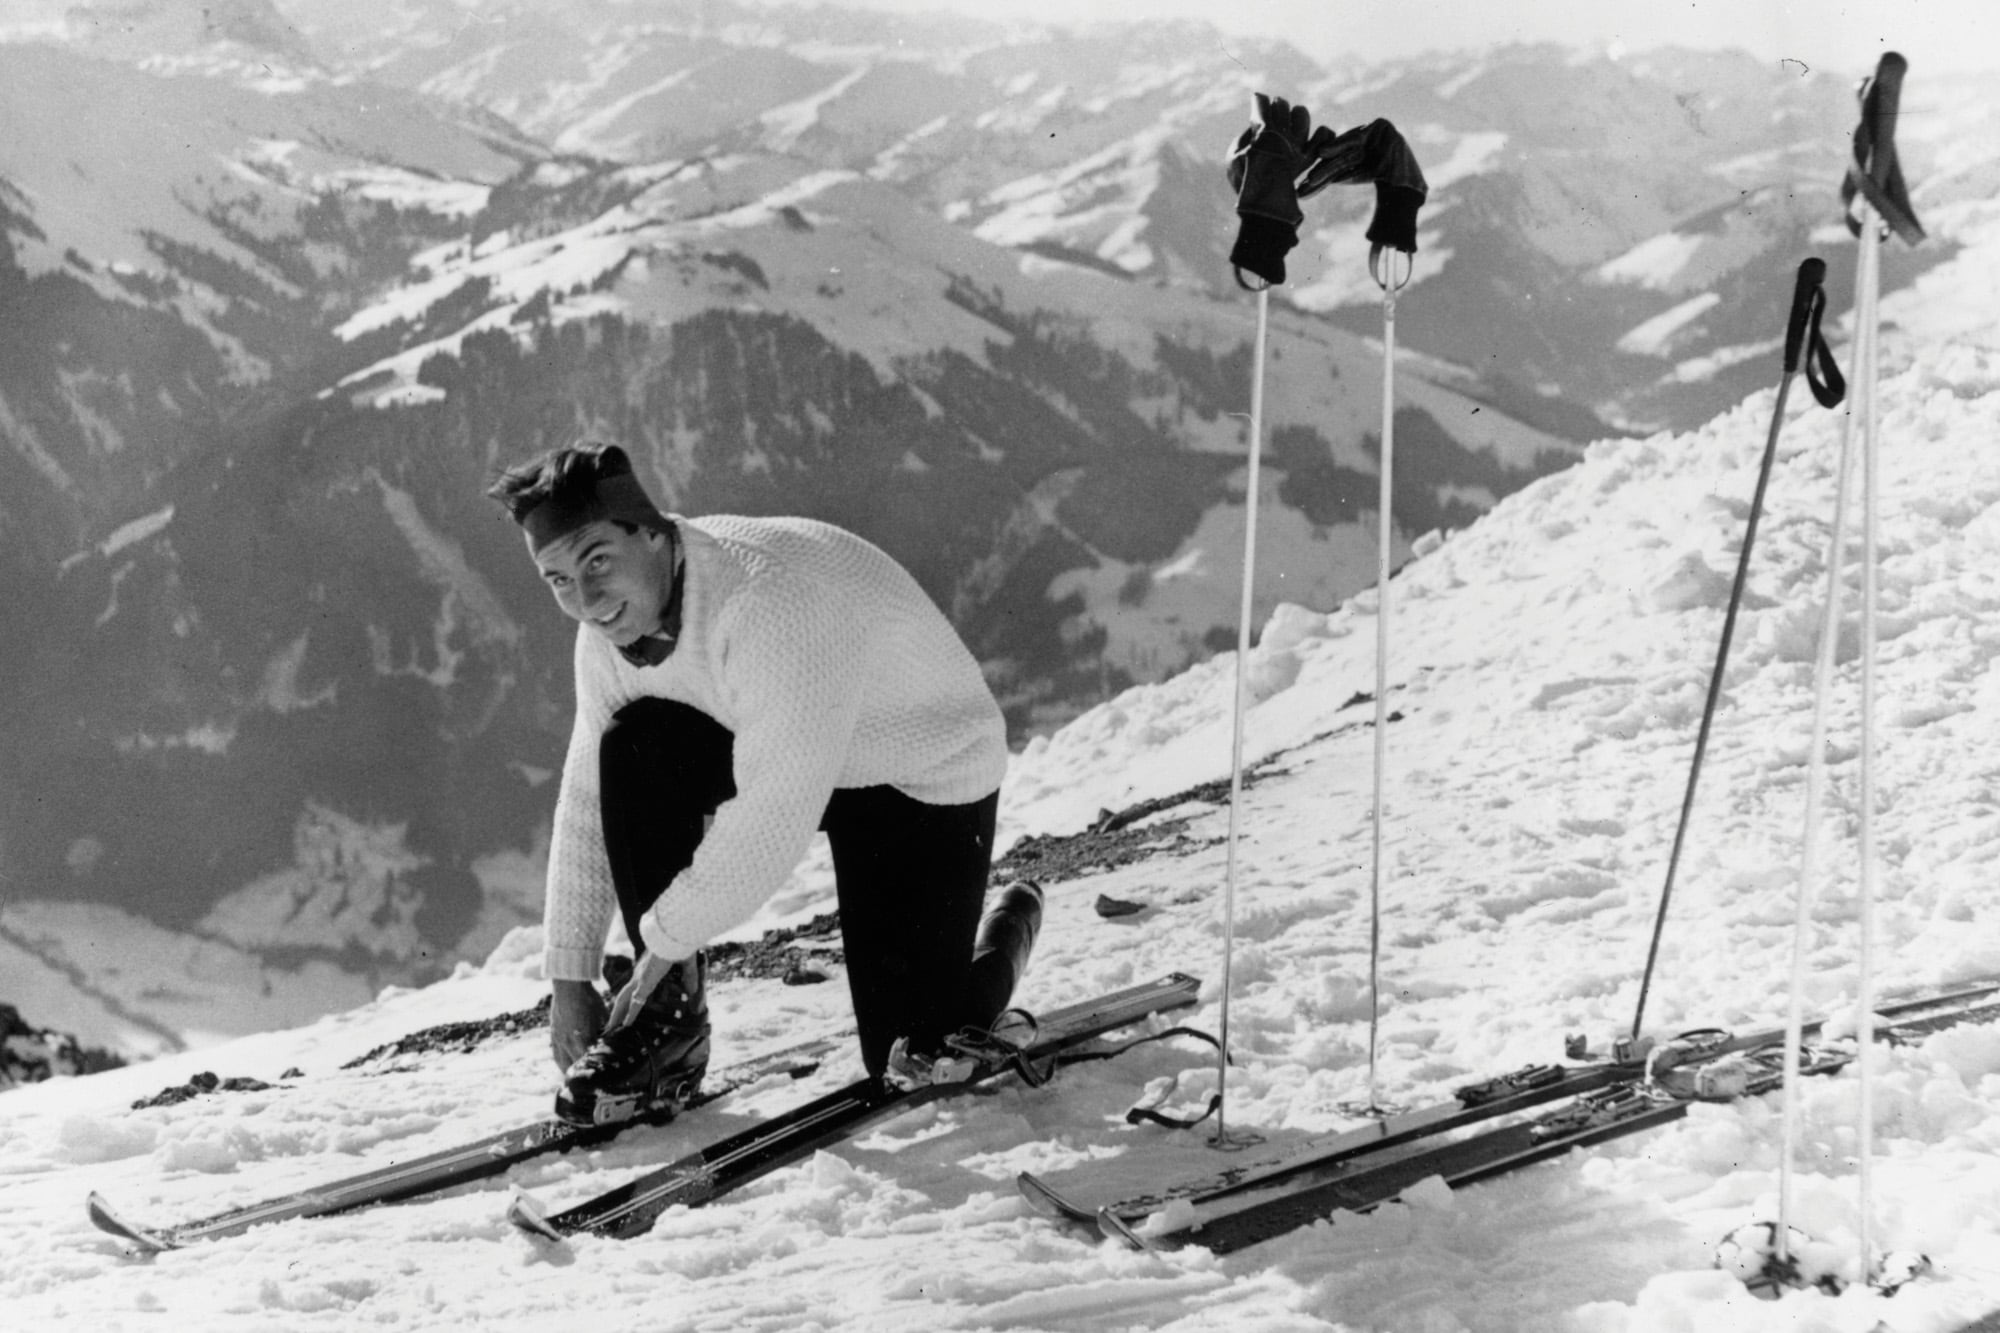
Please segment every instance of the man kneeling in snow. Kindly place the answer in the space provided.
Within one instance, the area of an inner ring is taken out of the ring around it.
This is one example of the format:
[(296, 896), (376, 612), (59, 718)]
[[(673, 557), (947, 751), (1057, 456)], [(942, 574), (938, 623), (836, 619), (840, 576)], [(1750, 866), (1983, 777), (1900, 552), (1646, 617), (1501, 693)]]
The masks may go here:
[[(873, 544), (831, 525), (799, 518), (673, 517), (657, 510), (619, 447), (588, 445), (556, 450), (507, 471), (488, 491), (523, 529), (528, 550), (561, 611), (580, 623), (574, 650), (575, 718), (556, 805), (545, 911), (553, 1054), (566, 1074), (557, 1112), (584, 1124), (670, 1110), (696, 1091), (710, 1053), (701, 946), (746, 921), (787, 880), (817, 827), (830, 836), (850, 990), (865, 1067), (881, 1076), (900, 1037), (918, 1068), (961, 1025), (987, 1023), (1006, 1001), (1016, 957), (999, 987), (973, 979), (974, 942), (988, 878), (1000, 782), (1007, 763), (1003, 719), (974, 658), (910, 574)], [(608, 1011), (594, 986), (614, 909), (641, 956)]]

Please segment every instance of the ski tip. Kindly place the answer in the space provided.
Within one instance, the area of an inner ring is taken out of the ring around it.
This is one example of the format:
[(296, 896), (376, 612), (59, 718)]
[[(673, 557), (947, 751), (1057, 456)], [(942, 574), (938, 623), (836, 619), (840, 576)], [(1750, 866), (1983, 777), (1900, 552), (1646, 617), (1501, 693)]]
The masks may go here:
[(509, 1202), (506, 1215), (509, 1222), (520, 1232), (543, 1241), (560, 1244), (566, 1240), (565, 1235), (551, 1223), (545, 1210), (530, 1195), (517, 1189)]
[(1016, 1178), (1017, 1188), (1030, 1207), (1042, 1216), (1058, 1220), (1094, 1222), (1097, 1217), (1094, 1213), (1075, 1204), (1030, 1172), (1020, 1172)]
[(98, 1229), (124, 1240), (141, 1252), (149, 1254), (164, 1252), (178, 1247), (171, 1239), (154, 1231), (130, 1223), (119, 1214), (100, 1193), (92, 1190), (87, 1199), (87, 1211), (91, 1221)]
[(1134, 1250), (1150, 1251), (1162, 1248), (1142, 1234), (1128, 1221), (1107, 1206), (1098, 1210), (1096, 1217), (1100, 1232), (1107, 1239), (1117, 1240)]

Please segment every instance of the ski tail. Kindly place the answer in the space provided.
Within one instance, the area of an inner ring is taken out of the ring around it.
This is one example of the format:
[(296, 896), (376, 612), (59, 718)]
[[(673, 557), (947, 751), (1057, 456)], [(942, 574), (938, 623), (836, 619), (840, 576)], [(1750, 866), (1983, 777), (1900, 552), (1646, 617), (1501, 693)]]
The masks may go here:
[(987, 1030), (1008, 1006), (1021, 976), (1025, 973), (1042, 921), (1044, 897), (1041, 887), (1032, 881), (1022, 881), (1006, 888), (979, 926), (970, 969), (966, 1007), (970, 1026), (981, 1031)]
[(130, 1222), (101, 1195), (94, 1191), (88, 1195), (87, 1208), (90, 1219), (99, 1229), (129, 1242), (137, 1252), (151, 1254), (179, 1248), (179, 1242), (168, 1234)]

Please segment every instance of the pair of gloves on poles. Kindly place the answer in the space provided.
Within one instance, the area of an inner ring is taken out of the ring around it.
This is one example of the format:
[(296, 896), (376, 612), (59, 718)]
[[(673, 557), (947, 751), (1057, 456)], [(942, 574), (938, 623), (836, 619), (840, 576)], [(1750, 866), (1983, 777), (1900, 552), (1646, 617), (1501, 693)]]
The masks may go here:
[(1240, 271), (1249, 271), (1273, 286), (1285, 282), (1284, 256), (1296, 246), (1303, 215), (1299, 201), (1335, 183), (1372, 182), (1377, 190), (1376, 212), (1365, 236), (1378, 250), (1385, 247), (1415, 255), (1417, 215), (1427, 196), (1427, 183), (1405, 139), (1386, 118), (1337, 134), (1324, 125), (1314, 130), (1308, 108), (1260, 92), (1255, 95), (1256, 121), (1239, 136), (1227, 161), (1226, 175), (1236, 194), (1240, 227), (1229, 261)]
[[(1240, 229), (1229, 259), (1234, 266), (1277, 286), (1285, 281), (1284, 257), (1298, 242), (1297, 230), (1304, 217), (1299, 201), (1334, 183), (1368, 181), (1376, 185), (1378, 204), (1366, 237), (1377, 249), (1392, 248), (1412, 256), (1416, 251), (1416, 219), (1428, 193), (1423, 174), (1405, 140), (1390, 122), (1382, 118), (1337, 135), (1325, 125), (1314, 130), (1308, 109), (1259, 92), (1255, 97), (1256, 121), (1239, 135), (1227, 161), (1226, 176), (1236, 194)], [(1893, 51), (1883, 56), (1875, 76), (1863, 89), (1862, 121), (1854, 136), (1854, 160), (1842, 189), (1843, 204), (1850, 206), (1861, 195), (1905, 242), (1916, 245), (1925, 235), (1912, 210), (1892, 137), (1906, 62)], [(1858, 234), (1861, 224), (1850, 214), (1848, 226)]]

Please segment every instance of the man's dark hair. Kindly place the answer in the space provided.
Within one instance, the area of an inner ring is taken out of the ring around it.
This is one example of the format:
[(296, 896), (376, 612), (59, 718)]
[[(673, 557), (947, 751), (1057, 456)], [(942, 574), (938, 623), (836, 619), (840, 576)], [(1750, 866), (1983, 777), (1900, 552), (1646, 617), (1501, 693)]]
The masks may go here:
[(599, 482), (608, 477), (633, 474), (632, 464), (624, 449), (614, 444), (587, 442), (551, 449), (534, 458), (504, 470), (485, 493), (499, 503), (518, 524), (528, 512), (547, 501), (578, 503), (596, 490)]

